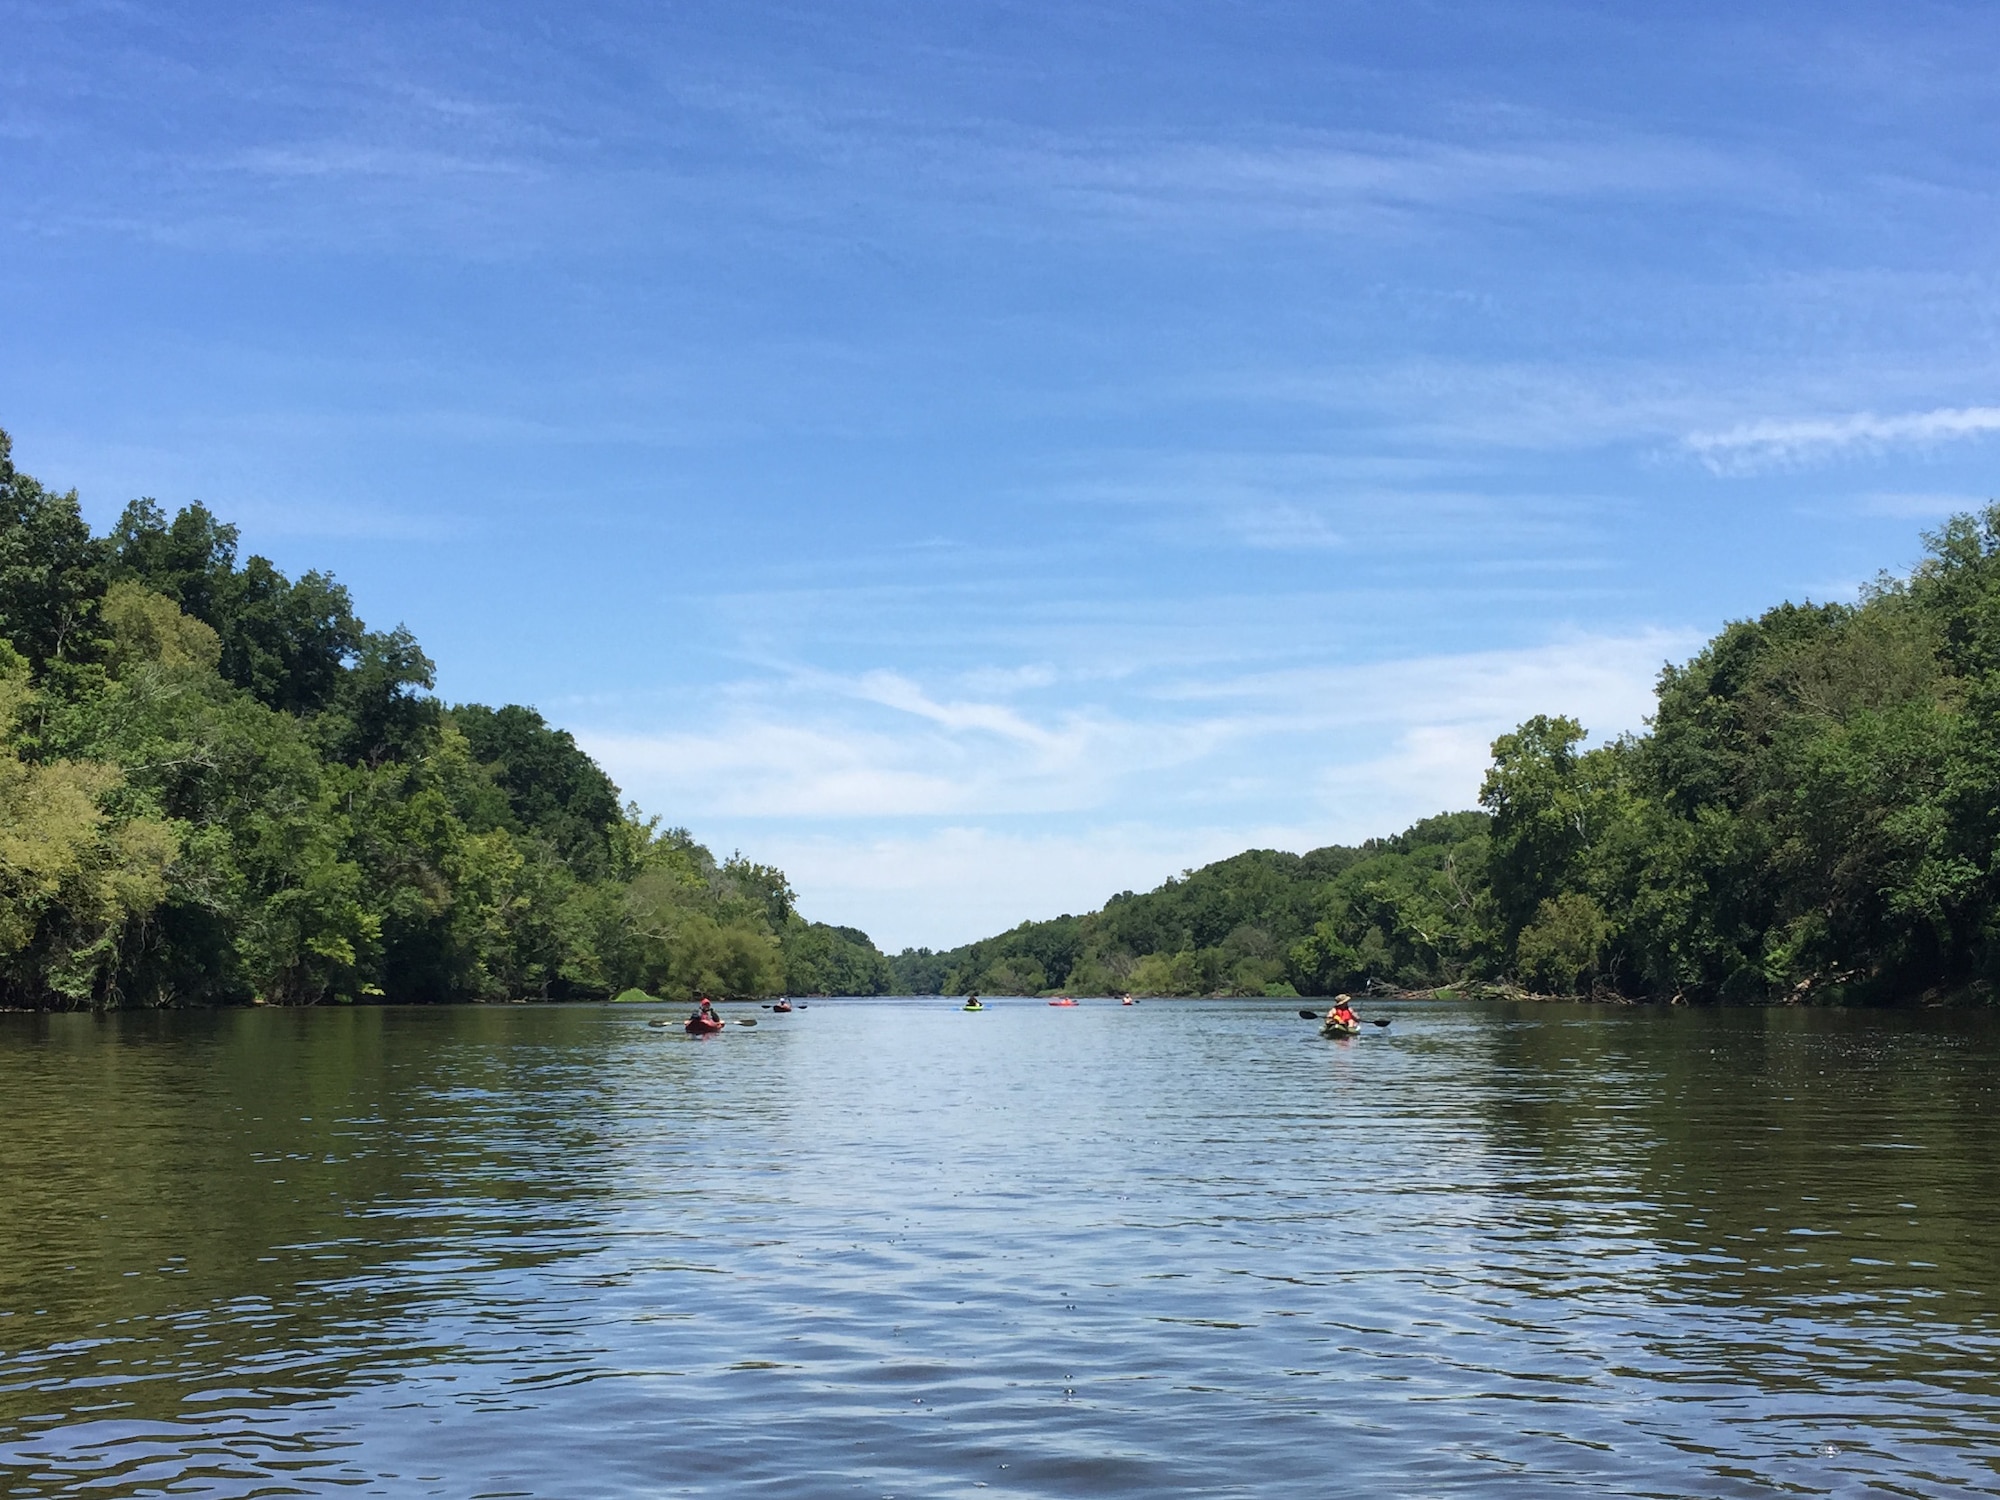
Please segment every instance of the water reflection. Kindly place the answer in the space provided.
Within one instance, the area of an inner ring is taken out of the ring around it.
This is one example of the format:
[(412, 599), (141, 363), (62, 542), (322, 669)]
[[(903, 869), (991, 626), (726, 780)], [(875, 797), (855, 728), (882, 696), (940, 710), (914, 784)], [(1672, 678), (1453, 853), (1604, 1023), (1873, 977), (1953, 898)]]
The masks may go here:
[(0, 1434), (11, 1432), (17, 1455), (51, 1454), (46, 1479), (181, 1476), (222, 1483), (276, 1467), (321, 1468), (320, 1435), (274, 1415), (365, 1383), (394, 1381), (412, 1365), (466, 1358), (471, 1346), (439, 1312), (558, 1259), (605, 1187), (603, 1156), (581, 1104), (601, 1088), (605, 1037), (563, 1028), (560, 1020), (460, 1009), (6, 1018), (0, 1136), (7, 1144), (0, 1196), (9, 1209), (0, 1272)]
[(1656, 1388), (1661, 1402), (1698, 1402), (1724, 1412), (1725, 1434), (1681, 1432), (1683, 1446), (1701, 1456), (1778, 1463), (1817, 1434), (1816, 1456), (1852, 1466), (1866, 1455), (1969, 1488), (1993, 1483), (1995, 1291), (2000, 1285), (2000, 1240), (1996, 1240), (1992, 1026), (1983, 1016), (1894, 1017), (1788, 1011), (1642, 1012), (1612, 1018), (1558, 1010), (1520, 1013), (1490, 1029), (1492, 1129), (1527, 1169), (1504, 1187), (1530, 1211), (1527, 1232), (1584, 1255), (1584, 1263), (1544, 1287), (1562, 1300), (1607, 1310), (1632, 1337), (1614, 1375)]
[(1280, 1006), (1187, 1004), (1055, 1012), (1023, 1002), (976, 1016), (909, 1002), (825, 1005), (697, 1045), (627, 1009), (380, 1010), (110, 1018), (1, 1018), (0, 1455), (11, 1493), (292, 1492), (472, 1493), (1251, 1494), (1539, 1494), (1994, 1493), (1995, 1029), (1986, 1019), (1417, 1007), (1352, 1045), (1326, 1045)]

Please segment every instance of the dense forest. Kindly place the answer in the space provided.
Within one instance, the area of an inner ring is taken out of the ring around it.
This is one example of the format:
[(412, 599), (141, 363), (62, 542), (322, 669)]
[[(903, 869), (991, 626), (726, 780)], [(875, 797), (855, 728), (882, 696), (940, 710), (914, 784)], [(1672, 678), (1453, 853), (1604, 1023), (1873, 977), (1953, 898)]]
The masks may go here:
[(1688, 1001), (1882, 1003), (1991, 1000), (2000, 971), (2000, 506), (1928, 534), (1926, 558), (1906, 577), (1881, 576), (1856, 605), (1786, 604), (1729, 626), (1689, 662), (1662, 671), (1650, 731), (1586, 749), (1584, 728), (1570, 718), (1538, 716), (1496, 741), (1477, 810), (1428, 819), (1395, 838), (1304, 854), (1248, 852), (1084, 916), (1032, 923), (946, 953), (906, 952), (892, 961), (903, 989), (1124, 989), (1171, 994), (1320, 994), (1377, 982), (1416, 987), (1511, 981), (1539, 991)]
[(9, 439), (0, 432), (0, 1005), (37, 1007), (603, 997), (635, 988), (662, 996), (881, 991), (890, 983), (886, 961), (862, 933), (804, 921), (782, 872), (737, 857), (719, 862), (684, 832), (641, 817), (572, 738), (526, 707), (446, 706), (431, 694), (434, 668), (408, 631), (366, 629), (340, 584), (316, 571), (292, 581), (260, 556), (238, 562), (238, 533), (196, 504), (169, 518), (150, 500), (133, 501), (107, 536), (93, 536), (72, 493), (54, 493), (14, 467)]
[(1946, 523), (1908, 577), (1882, 576), (1855, 605), (1784, 605), (1728, 627), (1688, 663), (1663, 669), (1650, 729), (1590, 749), (1577, 721), (1540, 715), (1495, 742), (1478, 809), (1440, 815), (1393, 837), (1303, 854), (1251, 850), (1082, 915), (1037, 922), (941, 954), (917, 948), (886, 959), (861, 931), (805, 921), (782, 872), (736, 856), (720, 862), (686, 833), (640, 815), (571, 737), (525, 706), (446, 705), (432, 694), (433, 667), (407, 629), (368, 630), (342, 586), (318, 571), (289, 579), (198, 503), (169, 517), (151, 500), (133, 501), (106, 536), (93, 535), (76, 501), (17, 471), (0, 432), (0, 1004), (32, 1007), (605, 997), (635, 989), (654, 994), (1140, 992), (1167, 995), (1317, 995), (1364, 986), (1515, 984), (1543, 992), (1700, 1001), (1909, 1002), (1991, 998), (2000, 969), (2000, 506)]
[(1433, 817), (1394, 837), (1297, 854), (1255, 849), (1189, 872), (1146, 894), (1120, 893), (1096, 913), (1022, 924), (1009, 932), (944, 952), (908, 950), (890, 960), (898, 991), (921, 993), (1131, 992), (1154, 995), (1323, 995), (1376, 982), (1431, 986), (1496, 971), (1484, 941), (1491, 820), (1485, 813), (1469, 811)]

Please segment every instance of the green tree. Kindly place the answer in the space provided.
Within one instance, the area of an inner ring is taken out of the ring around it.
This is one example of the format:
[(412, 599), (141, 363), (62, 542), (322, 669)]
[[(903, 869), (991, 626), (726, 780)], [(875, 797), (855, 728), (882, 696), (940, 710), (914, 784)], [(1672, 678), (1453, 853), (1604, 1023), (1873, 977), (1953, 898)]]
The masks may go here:
[(91, 659), (97, 608), (105, 587), (105, 550), (83, 521), (75, 492), (56, 494), (14, 467), (10, 436), (0, 429), (0, 635), (25, 661), (37, 681), (56, 664)]
[(1614, 929), (1597, 902), (1587, 895), (1569, 892), (1542, 901), (1532, 922), (1523, 928), (1517, 942), (1517, 961), (1523, 976), (1548, 988), (1567, 993), (1584, 990), (1597, 972), (1601, 954)]

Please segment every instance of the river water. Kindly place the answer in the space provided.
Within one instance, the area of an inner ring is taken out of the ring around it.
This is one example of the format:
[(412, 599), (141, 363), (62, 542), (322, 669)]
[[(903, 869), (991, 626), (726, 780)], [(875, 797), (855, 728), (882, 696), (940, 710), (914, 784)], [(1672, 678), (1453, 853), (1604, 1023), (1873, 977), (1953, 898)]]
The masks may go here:
[(1283, 1002), (998, 1003), (984, 1015), (908, 1000), (825, 1002), (702, 1042), (649, 1026), (651, 1007), (384, 1009), (0, 1019), (0, 1495), (947, 1496), (2000, 1495), (2000, 1025), (1991, 1017), (1402, 1005), (1357, 1041), (1326, 1043)]

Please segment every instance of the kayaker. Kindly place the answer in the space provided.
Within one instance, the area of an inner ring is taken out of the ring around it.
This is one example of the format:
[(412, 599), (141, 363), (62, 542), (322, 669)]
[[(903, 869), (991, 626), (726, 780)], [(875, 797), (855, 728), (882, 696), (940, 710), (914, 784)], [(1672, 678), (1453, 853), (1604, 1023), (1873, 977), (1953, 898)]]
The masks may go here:
[(1343, 994), (1336, 997), (1334, 1005), (1327, 1014), (1326, 1019), (1327, 1023), (1344, 1027), (1356, 1027), (1360, 1024), (1358, 1016), (1352, 1009), (1349, 996)]
[(715, 1015), (710, 998), (704, 995), (699, 997), (698, 1003), (696, 1008), (689, 1018), (692, 1022), (708, 1023), (718, 1019)]

